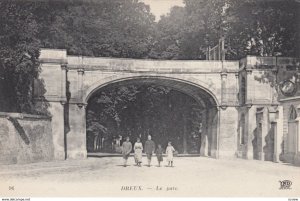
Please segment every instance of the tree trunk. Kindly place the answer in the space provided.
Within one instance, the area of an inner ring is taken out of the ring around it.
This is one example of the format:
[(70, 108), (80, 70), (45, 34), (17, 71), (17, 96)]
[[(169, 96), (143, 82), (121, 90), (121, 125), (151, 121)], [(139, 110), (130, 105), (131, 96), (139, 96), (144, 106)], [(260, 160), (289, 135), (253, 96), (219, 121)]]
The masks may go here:
[(94, 140), (94, 151), (97, 151), (98, 146), (96, 145), (98, 145), (98, 141), (99, 135), (95, 135)]

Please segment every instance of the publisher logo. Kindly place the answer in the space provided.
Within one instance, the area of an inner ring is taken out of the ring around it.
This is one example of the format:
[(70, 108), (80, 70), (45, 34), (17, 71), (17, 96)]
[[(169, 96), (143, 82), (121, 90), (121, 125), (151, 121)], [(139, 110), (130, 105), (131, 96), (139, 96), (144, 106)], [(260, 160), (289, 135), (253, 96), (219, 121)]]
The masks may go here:
[(280, 185), (280, 189), (279, 187), (280, 190), (291, 189), (292, 183), (290, 180), (282, 180), (284, 181), (279, 181)]

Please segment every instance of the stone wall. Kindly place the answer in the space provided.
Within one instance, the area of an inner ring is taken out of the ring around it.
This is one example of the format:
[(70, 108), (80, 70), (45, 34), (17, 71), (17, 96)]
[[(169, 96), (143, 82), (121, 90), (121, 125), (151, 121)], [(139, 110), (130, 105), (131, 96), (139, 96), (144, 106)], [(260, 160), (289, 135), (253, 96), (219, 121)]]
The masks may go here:
[[(300, 142), (299, 135), (299, 128), (295, 128), (293, 131), (290, 127), (289, 129), (289, 124), (293, 124), (298, 125), (297, 127), (299, 127), (299, 116), (300, 116), (299, 111), (300, 102), (300, 98), (299, 96), (297, 97), (289, 98), (282, 100), (283, 110), (283, 117), (284, 115), (283, 124), (283, 133), (284, 145), (283, 143), (284, 153), (282, 159), (286, 162), (293, 163), (299, 165), (300, 165), (300, 154), (299, 146)], [(298, 118), (291, 120), (291, 110), (292, 106), (294, 107), (298, 114)], [(290, 137), (294, 137), (291, 143)]]
[(51, 124), (51, 118), (43, 116), (33, 115), (14, 113), (2, 113), (1, 111), (0, 116), (0, 164), (33, 163), (31, 162), (49, 161), (53, 160), (54, 152), (53, 141), (52, 137)]
[[(300, 101), (297, 95), (300, 91), (298, 90), (294, 95), (290, 94), (288, 98), (282, 91), (282, 83), (289, 80), (299, 86), (296, 78), (299, 77), (297, 70), (298, 68), (299, 59), (279, 57), (264, 57), (248, 56), (240, 61), (239, 85), (240, 87), (239, 94), (239, 127), (237, 148), (238, 146), (237, 156), (243, 158), (272, 161), (277, 162), (283, 161), (292, 163), (296, 155), (295, 151), (291, 154), (286, 151), (291, 146), (287, 143), (288, 129), (289, 113), (291, 104), (295, 106), (300, 105)], [(245, 118), (245, 123), (243, 126), (241, 118), (244, 114)], [(244, 132), (245, 140), (244, 144), (241, 142), (242, 136)], [(244, 79), (245, 87), (242, 87)]]

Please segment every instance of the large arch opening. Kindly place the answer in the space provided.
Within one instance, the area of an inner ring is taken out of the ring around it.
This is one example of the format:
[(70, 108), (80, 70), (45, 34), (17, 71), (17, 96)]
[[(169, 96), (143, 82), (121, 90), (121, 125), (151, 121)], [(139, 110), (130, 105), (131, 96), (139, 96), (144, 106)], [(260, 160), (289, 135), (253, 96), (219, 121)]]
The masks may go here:
[(133, 144), (138, 136), (143, 143), (149, 134), (152, 135), (154, 141), (159, 145), (160, 143), (164, 149), (170, 140), (179, 154), (185, 154), (206, 155), (216, 157), (218, 148), (218, 127), (219, 122), (218, 118), (217, 101), (213, 94), (207, 89), (205, 89), (200, 86), (178, 80), (158, 77), (136, 77), (124, 80), (118, 80), (101, 85), (95, 88), (87, 97), (86, 126), (87, 152), (105, 153), (109, 154), (114, 153), (119, 153), (121, 144), (127, 135)]

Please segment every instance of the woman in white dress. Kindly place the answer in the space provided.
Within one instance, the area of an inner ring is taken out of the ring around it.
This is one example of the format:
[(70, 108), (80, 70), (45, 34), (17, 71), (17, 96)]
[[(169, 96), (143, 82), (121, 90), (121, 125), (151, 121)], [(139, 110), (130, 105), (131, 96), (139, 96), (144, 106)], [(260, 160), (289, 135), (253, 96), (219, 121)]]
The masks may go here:
[(175, 152), (175, 150), (171, 143), (172, 142), (168, 142), (168, 146), (167, 146), (166, 150), (168, 165), (169, 166), (173, 167), (173, 152)]
[(135, 161), (137, 165), (137, 166), (141, 167), (142, 160), (142, 156), (143, 146), (141, 142), (140, 143), (140, 138), (137, 138), (137, 142), (134, 145)]

